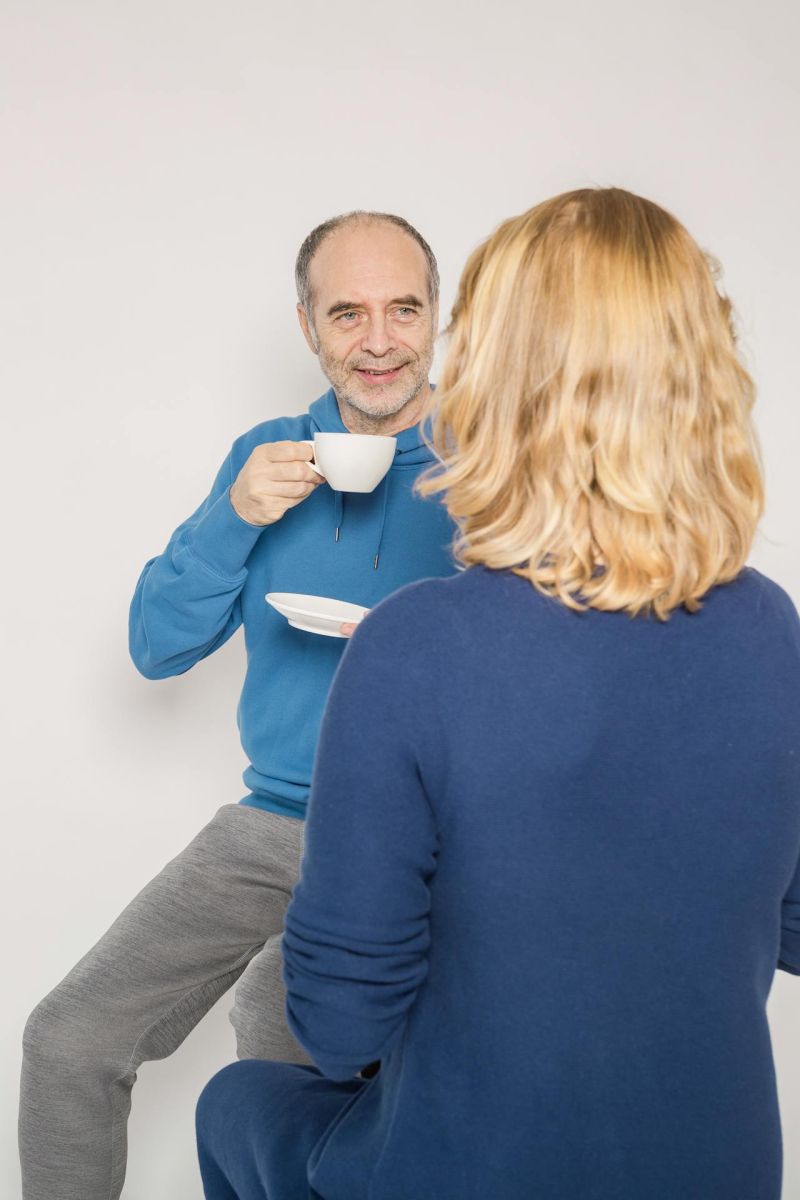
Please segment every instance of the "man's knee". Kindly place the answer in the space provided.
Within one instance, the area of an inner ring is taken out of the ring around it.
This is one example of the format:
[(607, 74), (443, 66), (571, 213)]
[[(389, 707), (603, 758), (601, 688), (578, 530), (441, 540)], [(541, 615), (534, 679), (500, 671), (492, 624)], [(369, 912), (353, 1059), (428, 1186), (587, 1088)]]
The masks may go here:
[(80, 1048), (84, 1040), (75, 1006), (66, 1002), (58, 987), (36, 1006), (27, 1019), (23, 1035), (23, 1048), (26, 1055), (55, 1062), (69, 1062), (81, 1053)]
[(23, 1049), (26, 1058), (44, 1064), (53, 1069), (60, 1067), (83, 1073), (102, 1071), (104, 1066), (117, 1070), (102, 1034), (103, 1023), (88, 1003), (83, 1003), (79, 997), (67, 992), (62, 983), (40, 1002), (29, 1015), (23, 1034)]

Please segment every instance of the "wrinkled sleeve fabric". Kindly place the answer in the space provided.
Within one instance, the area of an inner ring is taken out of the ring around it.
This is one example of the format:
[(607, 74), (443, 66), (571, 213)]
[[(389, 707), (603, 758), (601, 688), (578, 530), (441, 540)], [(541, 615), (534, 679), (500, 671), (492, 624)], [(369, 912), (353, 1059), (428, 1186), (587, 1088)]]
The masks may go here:
[(146, 678), (159, 679), (183, 673), (226, 642), (242, 622), (240, 596), (247, 577), (246, 562), (264, 528), (247, 523), (234, 512), (228, 492), (235, 476), (231, 454), (227, 455), (208, 496), (198, 509), (175, 530), (164, 552), (146, 563), (136, 587), (129, 616), (129, 649), (135, 666)]
[(391, 599), (368, 616), (351, 640), (334, 681), (323, 722), (312, 784), (301, 878), (288, 909), (284, 941), (287, 1012), (291, 1028), (324, 1074), (339, 1081), (353, 1076), (367, 1064), (385, 1057), (402, 1033), (410, 1009), (428, 970), (430, 886), (436, 867), (437, 835), (434, 815), (423, 784), (419, 759), (419, 734), (425, 723), (425, 672), (416, 663), (406, 616), (401, 622)]
[(783, 900), (781, 916), (781, 936), (778, 968), (790, 974), (800, 975), (800, 861), (792, 882)]

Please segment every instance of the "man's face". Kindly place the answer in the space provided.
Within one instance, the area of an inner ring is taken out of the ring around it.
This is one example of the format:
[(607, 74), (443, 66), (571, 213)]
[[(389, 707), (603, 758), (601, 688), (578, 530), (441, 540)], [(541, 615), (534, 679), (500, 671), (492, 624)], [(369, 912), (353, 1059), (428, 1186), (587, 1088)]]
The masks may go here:
[(339, 399), (368, 416), (387, 417), (399, 412), (427, 386), (433, 355), (437, 315), (429, 298), (427, 263), (421, 247), (399, 227), (385, 222), (364, 222), (338, 229), (323, 241), (310, 264), (313, 329), (309, 328), (302, 309), (298, 313), (309, 343), (318, 353), (322, 370), (332, 385)]

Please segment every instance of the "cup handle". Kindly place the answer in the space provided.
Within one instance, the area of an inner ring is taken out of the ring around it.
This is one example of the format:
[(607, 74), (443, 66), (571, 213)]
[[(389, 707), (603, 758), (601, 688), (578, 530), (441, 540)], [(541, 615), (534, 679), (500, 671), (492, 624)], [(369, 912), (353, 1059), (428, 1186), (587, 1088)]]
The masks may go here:
[[(308, 464), (315, 472), (324, 478), (324, 474), (317, 465), (315, 461), (311, 460)], [(303, 443), (309, 445), (314, 450), (314, 440), (301, 439)]]

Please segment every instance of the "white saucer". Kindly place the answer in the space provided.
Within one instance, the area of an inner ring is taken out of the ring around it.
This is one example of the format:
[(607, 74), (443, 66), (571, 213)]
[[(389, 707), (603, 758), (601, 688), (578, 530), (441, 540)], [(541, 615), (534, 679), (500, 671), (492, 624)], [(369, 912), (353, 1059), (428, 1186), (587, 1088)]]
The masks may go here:
[(358, 605), (324, 597), (289, 593), (269, 593), (264, 597), (270, 605), (287, 618), (290, 625), (302, 630), (330, 637), (343, 637), (338, 627), (344, 622), (359, 623), (370, 609)]

